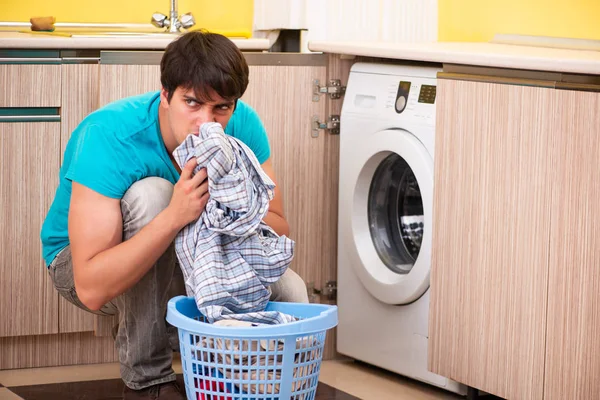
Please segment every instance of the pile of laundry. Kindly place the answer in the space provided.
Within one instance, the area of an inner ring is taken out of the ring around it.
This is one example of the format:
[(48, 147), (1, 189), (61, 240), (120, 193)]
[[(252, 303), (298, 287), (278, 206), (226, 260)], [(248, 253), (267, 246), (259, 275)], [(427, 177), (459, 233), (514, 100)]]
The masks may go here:
[(186, 226), (175, 238), (175, 250), (184, 276), (187, 295), (194, 297), (199, 310), (211, 324), (221, 320), (236, 320), (259, 324), (279, 324), (296, 321), (293, 316), (274, 311), (265, 311), (271, 294), (269, 286), (277, 281), (287, 269), (293, 258), (295, 242), (287, 237), (278, 235), (262, 221), (268, 211), (270, 201), (274, 195), (275, 184), (264, 171), (253, 152), (242, 142), (224, 132), (219, 123), (206, 123), (201, 126), (199, 135), (191, 134), (173, 152), (175, 160), (181, 168), (192, 158), (197, 159), (196, 173), (202, 168), (207, 168), (209, 199), (204, 211), (198, 220)]
[[(220, 338), (204, 337), (201, 348), (210, 350), (197, 353), (200, 360), (210, 360), (211, 364), (222, 366), (233, 366), (214, 369), (206, 373), (214, 377), (218, 370), (218, 377), (223, 377), (231, 382), (241, 382), (237, 387), (247, 394), (277, 394), (280, 390), (280, 385), (283, 363), (284, 341), (275, 339), (247, 340), (233, 340)], [(319, 354), (315, 347), (317, 339), (314, 335), (296, 338), (295, 361), (296, 366), (293, 371), (292, 392), (300, 392), (311, 386), (314, 375), (317, 371), (319, 364), (318, 360)], [(227, 320), (222, 320), (215, 323), (224, 326), (236, 326), (247, 327), (249, 323), (243, 321)], [(304, 398), (304, 395), (297, 395), (297, 399)], [(208, 380), (209, 384), (215, 381)], [(227, 390), (223, 387), (221, 391)]]

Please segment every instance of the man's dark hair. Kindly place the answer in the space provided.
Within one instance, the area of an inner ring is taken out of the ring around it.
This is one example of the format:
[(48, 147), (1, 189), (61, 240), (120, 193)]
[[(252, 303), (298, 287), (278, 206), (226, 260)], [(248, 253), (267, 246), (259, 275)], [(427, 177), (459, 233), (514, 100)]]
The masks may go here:
[(247, 88), (249, 71), (245, 58), (235, 44), (225, 36), (204, 31), (193, 31), (185, 34), (168, 45), (161, 61), (161, 82), (163, 87), (168, 93), (169, 103), (175, 91), (180, 86), (186, 89), (193, 89), (198, 100), (207, 101), (215, 101), (209, 95), (211, 88), (225, 100), (236, 100), (242, 96)]

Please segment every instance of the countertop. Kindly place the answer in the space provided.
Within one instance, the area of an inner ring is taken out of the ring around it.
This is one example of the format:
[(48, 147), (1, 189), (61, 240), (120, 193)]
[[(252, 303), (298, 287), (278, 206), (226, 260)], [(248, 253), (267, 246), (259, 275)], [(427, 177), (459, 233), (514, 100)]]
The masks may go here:
[[(600, 51), (571, 49), (492, 43), (444, 42), (409, 43), (314, 41), (308, 43), (308, 48), (312, 51), (328, 53), (431, 62), (544, 71), (600, 75)], [(66, 37), (49, 33), (26, 33), (6, 31), (0, 31), (0, 49), (96, 49), (109, 50), (113, 49), (152, 50), (163, 49), (178, 36), (168, 34), (155, 34), (144, 37), (123, 35), (107, 36)], [(257, 51), (268, 50), (273, 42), (266, 38), (229, 38), (242, 50)]]
[(600, 75), (600, 51), (568, 49), (492, 43), (442, 42), (418, 43), (347, 42), (311, 41), (307, 47), (312, 51), (328, 53), (430, 62), (470, 65), (543, 71)]
[[(142, 36), (128, 37), (127, 35), (105, 36), (81, 37), (68, 37), (50, 33), (25, 33), (5, 31), (0, 33), (0, 49), (100, 49), (104, 50), (119, 49), (152, 50), (163, 49), (178, 36), (168, 34), (155, 34), (146, 37)], [(272, 44), (268, 39), (261, 39), (229, 38), (242, 50), (251, 50), (255, 51), (268, 50)]]

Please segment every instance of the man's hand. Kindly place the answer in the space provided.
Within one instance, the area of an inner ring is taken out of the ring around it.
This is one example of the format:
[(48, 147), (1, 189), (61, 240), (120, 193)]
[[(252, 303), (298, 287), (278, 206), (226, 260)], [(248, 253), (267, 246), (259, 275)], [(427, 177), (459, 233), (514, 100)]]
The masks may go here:
[(209, 198), (207, 174), (204, 168), (194, 175), (193, 173), (198, 161), (194, 158), (187, 162), (182, 170), (179, 181), (174, 185), (173, 194), (169, 205), (167, 209), (171, 217), (173, 222), (178, 229), (181, 229), (190, 223), (198, 219), (205, 208)]

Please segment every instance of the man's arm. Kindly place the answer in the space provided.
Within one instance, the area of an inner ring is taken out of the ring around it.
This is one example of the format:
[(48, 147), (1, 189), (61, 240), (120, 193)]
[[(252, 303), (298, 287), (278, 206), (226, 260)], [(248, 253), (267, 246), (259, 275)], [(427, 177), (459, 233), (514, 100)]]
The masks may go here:
[(289, 225), (284, 216), (282, 196), (276, 181), (271, 159), (269, 157), (262, 165), (262, 167), (265, 172), (273, 181), (276, 185), (273, 198), (270, 202), (268, 212), (263, 221), (273, 229), (279, 236), (289, 236)]
[(166, 250), (181, 229), (200, 215), (208, 199), (206, 174), (204, 170), (192, 177), (195, 160), (191, 160), (184, 168), (180, 180), (175, 186), (170, 205), (129, 240), (122, 242), (123, 223), (120, 204), (120, 200), (106, 197), (73, 181), (69, 217), (69, 234), (73, 264), (74, 281), (77, 294), (82, 303), (92, 310), (96, 310), (134, 285), (144, 276)]

